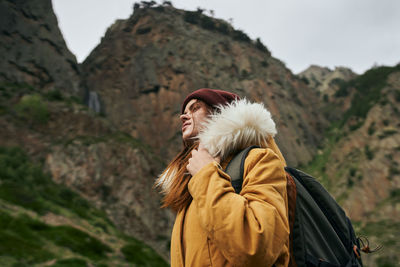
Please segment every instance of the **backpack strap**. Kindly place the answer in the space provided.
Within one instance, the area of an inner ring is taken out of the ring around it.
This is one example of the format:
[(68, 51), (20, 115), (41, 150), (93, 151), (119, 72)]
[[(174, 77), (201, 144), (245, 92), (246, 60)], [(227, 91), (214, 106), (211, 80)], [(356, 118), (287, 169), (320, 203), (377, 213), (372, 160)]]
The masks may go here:
[(258, 146), (250, 146), (241, 151), (237, 154), (234, 156), (225, 169), (225, 171), (231, 178), (231, 182), (235, 192), (239, 194), (242, 188), (244, 170), (244, 166), (245, 160), (247, 156), (251, 149), (256, 148), (258, 148)]
[(289, 244), (290, 258), (288, 267), (298, 267), (295, 258), (293, 251), (293, 234), (295, 219), (296, 207), (297, 189), (295, 181), (293, 177), (287, 172), (286, 173), (287, 183), (286, 190), (287, 188), (288, 208), (288, 216), (290, 231), (289, 240)]

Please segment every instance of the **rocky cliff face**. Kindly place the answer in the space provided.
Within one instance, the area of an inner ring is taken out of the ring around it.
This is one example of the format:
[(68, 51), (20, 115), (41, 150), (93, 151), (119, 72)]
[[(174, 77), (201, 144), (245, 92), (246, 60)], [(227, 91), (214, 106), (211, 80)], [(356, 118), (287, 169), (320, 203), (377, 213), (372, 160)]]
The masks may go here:
[(118, 228), (125, 233), (140, 239), (146, 242), (167, 259), (169, 251), (168, 243), (170, 238), (170, 230), (172, 226), (173, 215), (166, 210), (160, 210), (161, 197), (153, 188), (154, 178), (160, 173), (162, 164), (159, 159), (138, 144), (137, 141), (119, 133), (114, 134), (114, 136), (106, 136), (104, 140), (99, 140), (88, 138), (77, 138), (68, 145), (53, 146), (50, 153), (46, 154), (46, 167), (56, 182), (66, 185), (78, 191), (102, 210), (106, 212)]
[(25, 83), (36, 86), (42, 90), (51, 90), (56, 89), (68, 94), (81, 96), (79, 72), (75, 56), (67, 49), (66, 45), (58, 26), (57, 20), (52, 9), (51, 0), (16, 1), (8, 0), (0, 0), (0, 53), (2, 57), (0, 64), (0, 82)]
[(321, 97), (328, 99), (334, 95), (340, 88), (340, 85), (356, 77), (357, 75), (351, 69), (343, 67), (337, 67), (333, 70), (325, 67), (321, 67), (316, 65), (312, 65), (304, 71), (299, 74), (299, 77), (303, 78), (310, 87), (315, 89), (320, 93)]
[[(322, 107), (320, 111), (327, 120), (332, 121), (339, 121), (342, 117), (345, 111), (349, 109), (351, 105), (351, 101), (354, 95), (354, 90), (351, 88), (347, 88), (347, 83), (358, 76), (351, 69), (342, 67), (337, 67), (333, 70), (328, 68), (312, 65), (308, 68), (299, 74), (299, 76), (309, 87), (314, 89), (319, 98), (320, 102), (322, 103)], [(344, 92), (344, 87), (346, 87), (348, 91)]]
[(179, 118), (180, 112), (180, 104), (188, 93), (203, 87), (230, 90), (252, 100), (264, 102), (272, 113), (278, 128), (278, 142), (289, 163), (295, 165), (309, 161), (315, 153), (319, 138), (326, 122), (318, 112), (318, 100), (307, 85), (295, 76), (278, 60), (272, 57), (266, 48), (259, 42), (253, 42), (245, 34), (235, 30), (225, 22), (207, 17), (198, 12), (188, 12), (170, 7), (157, 7), (155, 8), (138, 8), (129, 19), (118, 21), (110, 27), (101, 42), (82, 65), (85, 87), (90, 91), (95, 91), (99, 95), (105, 115), (121, 129), (151, 145), (158, 154), (172, 158), (181, 147), (180, 126)]
[[(52, 10), (51, 1), (9, 1), (1, 0), (0, 5), (0, 53), (2, 57), (0, 65), (0, 147), (19, 146), (38, 162), (44, 162), (45, 170), (51, 174), (55, 182), (67, 185), (95, 204), (97, 208), (104, 210), (119, 229), (146, 242), (168, 259), (168, 245), (172, 220), (171, 212), (159, 209), (161, 197), (153, 188), (153, 181), (165, 165), (146, 145), (113, 127), (111, 122), (88, 110), (81, 100), (84, 94), (80, 87), (81, 79), (79, 69), (75, 57), (67, 48), (57, 24), (57, 20)], [(93, 107), (99, 104), (92, 98)]]
[(22, 148), (39, 162), (44, 162), (45, 169), (52, 177), (56, 183), (66, 185), (78, 192), (84, 197), (94, 203), (97, 208), (105, 211), (117, 228), (128, 234), (144, 241), (166, 258), (168, 258), (168, 245), (172, 220), (172, 214), (166, 210), (160, 210), (160, 196), (153, 188), (154, 179), (160, 172), (164, 164), (149, 148), (141, 142), (114, 128), (108, 121), (89, 110), (81, 104), (75, 102), (74, 98), (62, 97), (55, 98), (34, 89), (22, 86), (16, 87), (2, 86), (0, 101), (3, 110), (0, 117), (0, 146), (17, 146)]

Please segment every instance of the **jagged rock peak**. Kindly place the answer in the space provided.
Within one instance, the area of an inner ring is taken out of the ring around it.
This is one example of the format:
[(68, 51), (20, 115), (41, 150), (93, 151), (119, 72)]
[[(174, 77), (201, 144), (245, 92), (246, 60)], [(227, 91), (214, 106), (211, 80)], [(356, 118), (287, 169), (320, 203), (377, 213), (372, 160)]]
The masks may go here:
[(356, 77), (358, 75), (349, 68), (345, 67), (337, 67), (333, 70), (327, 67), (323, 67), (316, 65), (312, 65), (298, 75), (309, 84), (309, 86), (324, 94), (331, 95), (337, 90), (337, 86), (333, 86), (339, 81), (348, 81)]
[(0, 64), (0, 82), (22, 83), (26, 83), (41, 89), (42, 90), (50, 90), (57, 89), (65, 93), (75, 95), (80, 95), (79, 80), (79, 71), (77, 62), (75, 57), (68, 49), (60, 31), (56, 17), (53, 11), (51, 0), (40, 0), (20, 1), (0, 0), (0, 53), (2, 57)]

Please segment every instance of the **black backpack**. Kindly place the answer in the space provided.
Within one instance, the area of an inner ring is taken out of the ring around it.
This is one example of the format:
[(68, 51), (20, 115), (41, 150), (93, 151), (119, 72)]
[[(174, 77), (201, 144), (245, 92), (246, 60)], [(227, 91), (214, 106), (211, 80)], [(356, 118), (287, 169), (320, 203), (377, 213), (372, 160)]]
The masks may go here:
[[(363, 266), (360, 253), (360, 241), (355, 235), (351, 222), (343, 210), (333, 198), (317, 180), (311, 176), (294, 168), (286, 167), (289, 214), (290, 234), (290, 252), (291, 256), (289, 266), (354, 267), (358, 267)], [(250, 147), (245, 149), (235, 156), (228, 165), (225, 170), (232, 179), (232, 185), (238, 194), (241, 190), (243, 180), (244, 166), (244, 162), (248, 153), (254, 147)]]

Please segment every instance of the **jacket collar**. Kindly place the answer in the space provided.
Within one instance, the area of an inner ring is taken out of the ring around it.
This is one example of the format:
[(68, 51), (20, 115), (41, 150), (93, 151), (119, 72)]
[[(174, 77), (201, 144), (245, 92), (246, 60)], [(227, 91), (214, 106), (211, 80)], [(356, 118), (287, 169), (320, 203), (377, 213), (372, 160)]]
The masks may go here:
[(228, 105), (218, 107), (217, 109), (203, 125), (203, 129), (200, 133), (198, 137), (200, 141), (210, 153), (213, 157), (220, 156), (222, 160), (226, 159), (231, 154), (250, 146), (255, 145), (262, 147), (267, 147), (269, 140), (278, 133), (270, 112), (266, 109), (262, 103), (252, 103), (245, 99), (234, 101)]

